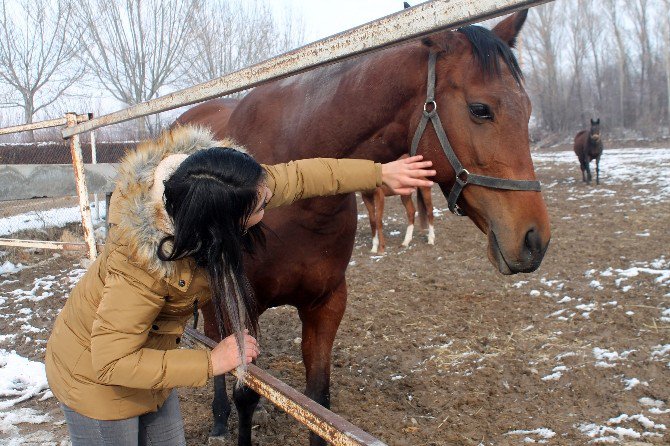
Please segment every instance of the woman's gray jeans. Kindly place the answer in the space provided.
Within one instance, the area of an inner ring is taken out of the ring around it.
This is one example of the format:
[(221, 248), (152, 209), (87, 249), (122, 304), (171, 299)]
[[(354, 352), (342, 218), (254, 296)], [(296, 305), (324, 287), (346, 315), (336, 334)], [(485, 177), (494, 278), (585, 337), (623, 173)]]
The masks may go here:
[(185, 436), (177, 393), (174, 389), (158, 411), (127, 419), (106, 421), (93, 419), (80, 414), (61, 403), (61, 407), (64, 413), (73, 446), (89, 446), (93, 445), (116, 446), (185, 446)]

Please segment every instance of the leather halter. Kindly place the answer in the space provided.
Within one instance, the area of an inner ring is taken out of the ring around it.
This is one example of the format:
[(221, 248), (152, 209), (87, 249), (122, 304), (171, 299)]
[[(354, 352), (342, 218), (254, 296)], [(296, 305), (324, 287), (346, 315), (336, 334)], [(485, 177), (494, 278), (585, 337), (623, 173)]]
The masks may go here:
[(435, 73), (437, 53), (431, 51), (429, 57), (428, 71), (427, 98), (424, 104), (422, 115), (411, 144), (410, 157), (417, 153), (418, 145), (429, 120), (431, 121), (444, 152), (456, 174), (455, 181), (447, 197), (449, 210), (459, 216), (465, 216), (464, 211), (458, 206), (457, 202), (464, 187), (469, 184), (498, 189), (510, 190), (541, 191), (540, 181), (506, 179), (473, 174), (463, 167), (450, 144), (437, 112), (437, 105), (435, 99)]

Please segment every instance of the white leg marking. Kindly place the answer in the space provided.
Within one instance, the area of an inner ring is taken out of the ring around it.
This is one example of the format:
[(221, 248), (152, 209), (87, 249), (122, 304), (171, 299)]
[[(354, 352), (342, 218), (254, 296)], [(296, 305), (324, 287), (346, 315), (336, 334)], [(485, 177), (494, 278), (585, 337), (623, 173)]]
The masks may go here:
[(435, 234), (434, 227), (433, 225), (429, 225), (428, 238), (428, 244), (430, 245), (434, 245), (435, 243)]
[(408, 225), (406, 232), (406, 233), (403, 243), (402, 241), (402, 246), (407, 247), (411, 241), (413, 236), (413, 233), (414, 225)]
[(378, 234), (375, 234), (375, 235), (372, 240), (372, 245), (371, 253), (377, 253), (378, 251), (379, 241)]

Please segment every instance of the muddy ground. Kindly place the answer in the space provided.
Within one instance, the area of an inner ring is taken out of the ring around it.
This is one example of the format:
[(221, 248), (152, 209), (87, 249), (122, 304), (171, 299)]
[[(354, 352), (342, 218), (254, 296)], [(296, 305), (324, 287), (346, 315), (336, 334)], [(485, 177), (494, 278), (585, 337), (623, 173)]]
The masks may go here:
[[(669, 444), (670, 351), (670, 205), (668, 198), (644, 200), (658, 193), (653, 182), (641, 189), (634, 183), (609, 178), (604, 170), (601, 186), (580, 184), (577, 164), (538, 161), (536, 165), (552, 220), (552, 240), (543, 264), (536, 273), (502, 277), (486, 259), (486, 237), (467, 219), (448, 215), (444, 198), (435, 193), (437, 245), (429, 246), (420, 234), (407, 249), (399, 247), (406, 227), (399, 199), (388, 199), (386, 216), (387, 254), (378, 257), (369, 253), (371, 243), (367, 218), (361, 215), (352, 264), (348, 270), (349, 304), (333, 350), (332, 410), (390, 445), (511, 445), (531, 443), (558, 445), (619, 442), (623, 444)], [(21, 303), (33, 310), (32, 325), (45, 330), (28, 334), (14, 316), (0, 318), (0, 333), (18, 334), (0, 345), (41, 362), (49, 327), (77, 273), (76, 259), (11, 252), (33, 266), (17, 274), (0, 277), (0, 296), (10, 296), (15, 289), (37, 286), (35, 279), (53, 275), (52, 298)], [(304, 387), (299, 341), (300, 325), (295, 309), (285, 307), (269, 311), (261, 317), (263, 353), (258, 364), (297, 389)], [(279, 410), (264, 402), (256, 419), (254, 442), (260, 445), (307, 445), (308, 431)], [(207, 444), (210, 419), (211, 388), (180, 390), (188, 445)], [(51, 437), (35, 437), (44, 426), (20, 426), (26, 439), (34, 438), (37, 445), (64, 438), (65, 432), (53, 398), (44, 401), (30, 400), (19, 405), (52, 414)], [(0, 311), (8, 316), (10, 301)]]

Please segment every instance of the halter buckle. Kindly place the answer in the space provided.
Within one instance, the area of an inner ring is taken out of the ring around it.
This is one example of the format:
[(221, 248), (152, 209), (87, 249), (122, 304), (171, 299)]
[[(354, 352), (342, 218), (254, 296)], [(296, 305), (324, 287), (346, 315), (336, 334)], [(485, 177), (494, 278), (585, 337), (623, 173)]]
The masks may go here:
[(468, 184), (468, 178), (470, 174), (468, 170), (464, 168), (463, 168), (457, 173), (456, 177), (456, 181), (462, 186), (464, 186)]
[(466, 214), (458, 204), (454, 204), (454, 208), (452, 211), (454, 215), (461, 217), (466, 216)]
[(437, 105), (435, 100), (430, 100), (432, 101), (426, 101), (423, 106), (423, 110), (424, 114), (428, 117), (430, 117), (436, 114), (437, 112)]

